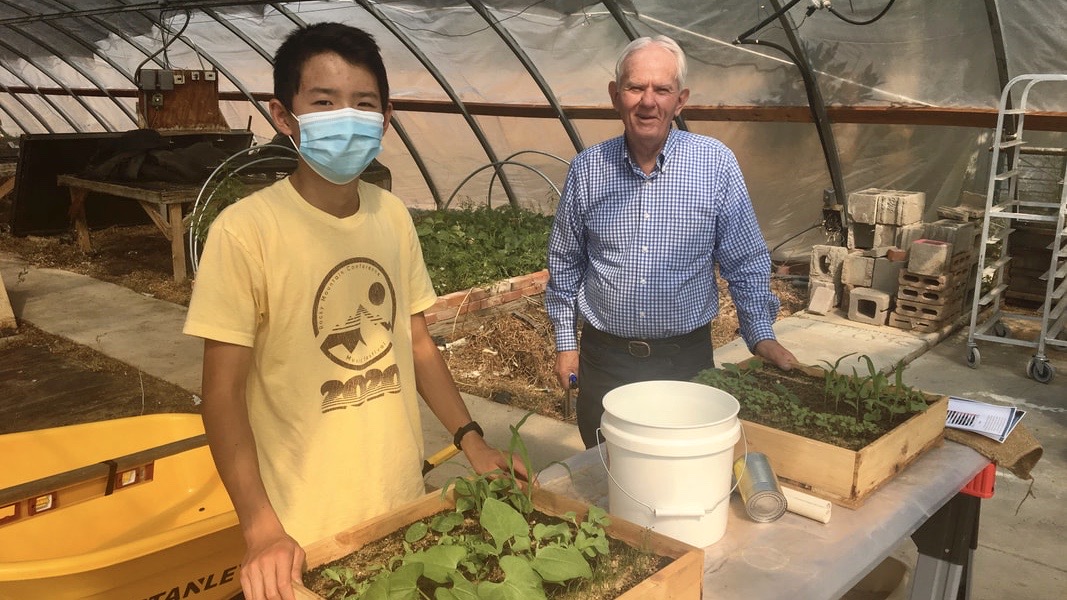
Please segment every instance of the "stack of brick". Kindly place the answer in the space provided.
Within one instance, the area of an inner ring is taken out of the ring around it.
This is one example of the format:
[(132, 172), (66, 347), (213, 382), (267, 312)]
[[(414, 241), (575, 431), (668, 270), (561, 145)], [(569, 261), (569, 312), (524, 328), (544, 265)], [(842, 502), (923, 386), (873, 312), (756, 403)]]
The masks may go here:
[(963, 222), (944, 219), (930, 223), (921, 224), (902, 232), (902, 241), (908, 249), (907, 268), (900, 273), (895, 309), (889, 314), (889, 325), (899, 328), (926, 332), (935, 331), (950, 323), (960, 315), (973, 290), (974, 238), (976, 231), (973, 222)]
[(850, 219), (847, 246), (814, 246), (811, 254), (808, 312), (827, 314), (839, 305), (851, 320), (874, 325), (891, 325), (899, 328), (926, 331), (936, 330), (959, 315), (974, 284), (975, 223), (944, 219), (928, 223), (921, 222), (925, 207), (925, 193), (872, 188), (850, 194), (848, 212)]

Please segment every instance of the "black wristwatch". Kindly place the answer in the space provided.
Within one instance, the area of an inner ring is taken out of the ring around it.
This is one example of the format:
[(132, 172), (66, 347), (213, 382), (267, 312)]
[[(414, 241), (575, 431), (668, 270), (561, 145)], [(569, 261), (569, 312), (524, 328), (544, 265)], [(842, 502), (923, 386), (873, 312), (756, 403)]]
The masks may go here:
[(464, 436), (468, 433), (474, 431), (484, 438), (483, 430), (477, 422), (473, 420), (461, 427), (455, 432), (453, 441), (456, 448), (462, 451), (461, 442)]

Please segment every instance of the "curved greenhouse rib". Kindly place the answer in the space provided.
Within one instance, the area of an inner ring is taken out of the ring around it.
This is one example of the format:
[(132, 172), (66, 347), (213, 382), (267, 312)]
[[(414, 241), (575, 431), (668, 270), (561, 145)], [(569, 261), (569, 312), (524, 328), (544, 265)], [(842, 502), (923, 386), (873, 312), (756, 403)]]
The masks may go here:
[(273, 65), (273, 56), (233, 24), (219, 15), (213, 10), (209, 8), (202, 8), (201, 11), (211, 17), (217, 22), (224, 27), (241, 40), (269, 63)]
[(413, 141), (400, 121), (394, 117), (391, 121), (394, 131), (411, 153), (412, 158), (425, 181), (434, 200), (435, 206), (441, 208), (441, 199), (440, 194), (433, 180), (431, 175), (420, 154), (412, 151), (414, 146)]
[[(54, 131), (49, 125), (42, 115), (38, 112), (17, 94), (0, 81), (0, 90), (2, 90), (16, 101), (40, 123), (46, 129), (48, 133), (54, 133)], [(10, 117), (20, 128), (24, 133), (29, 133), (30, 131), (21, 120), (16, 117), (10, 110), (0, 105), (0, 109)]]
[[(48, 43), (24, 31), (19, 31), (22, 35), (36, 44), (52, 53), (59, 59), (63, 61), (93, 84), (123, 112), (135, 126), (138, 118), (129, 108), (129, 107), (114, 96), (110, 89), (92, 74), (73, 61), (68, 60), (61, 55), (60, 51)], [(125, 74), (115, 63), (96, 49), (79, 38), (74, 38), (95, 54), (100, 56), (121, 74)], [(56, 28), (54, 24), (48, 23), (51, 27)]]
[[(506, 164), (511, 164), (513, 159), (518, 156), (524, 154), (537, 154), (551, 158), (569, 167), (570, 162), (560, 157), (545, 151), (529, 149), (514, 152), (505, 158), (503, 162)], [(524, 164), (522, 166), (526, 167), (534, 171), (549, 183), (558, 196), (561, 196), (560, 191), (556, 185), (543, 173), (539, 170)], [(487, 193), (487, 205), (491, 206), (492, 190), (493, 183), (496, 176), (496, 171), (490, 180)]]
[[(86, 16), (92, 23), (113, 34), (124, 41), (132, 47), (140, 52), (161, 67), (165, 66), (162, 60), (154, 53), (133, 39), (130, 35), (97, 16), (93, 15)], [(51, 0), (67, 9), (71, 12), (75, 12), (72, 6), (63, 0)]]
[[(46, 94), (40, 93), (38, 86), (34, 86), (22, 76), (22, 74), (1, 63), (0, 64), (3, 68), (17, 78), (26, 86), (28, 91), (32, 91), (46, 103), (61, 117), (68, 123), (73, 131), (80, 131), (80, 128), (74, 118), (49, 98)], [(46, 121), (35, 111), (31, 111), (46, 127), (50, 133), (55, 133), (54, 129), (48, 126)], [(18, 95), (12, 92), (12, 96), (18, 99)], [(0, 45), (7, 46), (1, 39)], [(28, 105), (20, 99), (24, 107)]]
[[(110, 131), (109, 122), (86, 102), (82, 96), (75, 94), (68, 85), (27, 55), (3, 39), (0, 39), (0, 45), (33, 66), (44, 75), (53, 81), (86, 110), (101, 126), (106, 131)], [(64, 111), (59, 111), (75, 131), (81, 131), (81, 126), (68, 114)], [(18, 78), (31, 88), (35, 89), (39, 87), (31, 84), (20, 75), (16, 74)], [(61, 110), (55, 103), (47, 101), (55, 110)], [(38, 94), (44, 99), (44, 94)], [(9, 72), (15, 73), (9, 68)]]
[[(769, 0), (775, 12), (753, 27), (739, 35), (736, 40), (735, 44), (755, 44), (764, 45), (777, 49), (788, 57), (798, 69), (802, 78), (808, 98), (809, 107), (822, 146), (824, 157), (830, 177), (836, 204), (841, 206), (842, 228), (847, 224), (847, 196), (845, 192), (839, 153), (824, 102), (809, 58), (796, 34), (796, 26), (787, 11), (800, 1), (791, 0), (783, 6), (780, 0)], [(792, 53), (777, 44), (749, 38), (776, 18), (779, 22), (793, 49)]]
[(496, 163), (492, 163), (481, 166), (470, 173), (460, 182), (446, 201), (442, 208), (447, 209), (450, 205), (455, 196), (466, 183), (468, 181), (480, 172), (490, 168), (496, 168), (502, 165), (511, 165), (520, 166), (534, 172), (547, 182), (551, 186), (558, 196), (561, 193), (548, 176), (533, 166), (517, 161), (504, 160)]
[(481, 0), (466, 0), (470, 4), (498, 35), (521, 63), (533, 79), (555, 111), (574, 147), (576, 152), (581, 152), (585, 147), (578, 132), (558, 101), (550, 86), (530, 59), (511, 35), (489, 11)]
[[(491, 162), (499, 161), (491, 144), (480, 126), (468, 110), (465, 104), (433, 62), (416, 46), (411, 39), (374, 5), (366, 0), (358, 0), (358, 3), (396, 37), (428, 71), (452, 102), (470, 128), (475, 137)], [(440, 195), (435, 184), (418, 151), (413, 146), (410, 139), (406, 139), (405, 144), (411, 153), (433, 196), (436, 206), (442, 207)], [(498, 169), (502, 184), (511, 204), (517, 205), (518, 199), (516, 194), (505, 174)]]
[[(114, 35), (140, 52), (160, 66), (165, 66), (158, 56), (133, 39), (129, 34), (115, 27), (105, 19), (100, 18), (97, 14), (109, 14), (116, 11), (96, 10), (98, 11), (84, 11), (85, 17), (91, 20), (93, 24)], [(69, 3), (62, 0), (51, 0), (68, 10), (57, 18), (62, 18), (78, 12)], [(137, 85), (132, 76), (123, 69), (121, 73), (134, 84), (134, 93), (137, 89)], [(135, 115), (132, 124), (139, 125), (137, 118)], [(56, 19), (41, 18), (42, 21), (49, 22)], [(81, 128), (75, 127), (76, 132)], [(107, 131), (114, 131), (108, 127)], [(93, 45), (86, 42), (85, 45)], [(136, 92), (133, 97), (137, 97)]]

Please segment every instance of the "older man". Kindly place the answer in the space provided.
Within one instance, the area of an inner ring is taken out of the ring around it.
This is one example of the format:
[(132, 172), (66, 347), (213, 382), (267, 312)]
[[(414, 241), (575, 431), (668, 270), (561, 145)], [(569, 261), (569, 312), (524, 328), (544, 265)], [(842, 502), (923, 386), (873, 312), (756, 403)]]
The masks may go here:
[(719, 311), (715, 267), (727, 282), (738, 312), (742, 336), (753, 353), (787, 370), (797, 359), (777, 341), (772, 329), (780, 304), (770, 288), (770, 256), (756, 220), (739, 166), (731, 151), (716, 139), (672, 129), (690, 94), (685, 86), (686, 58), (679, 45), (667, 36), (635, 39), (624, 49), (607, 90), (624, 126), (624, 135), (589, 148), (573, 159), (555, 218), (547, 252), (550, 277), (545, 298), (554, 327), (557, 352), (556, 373), (562, 386), (578, 380), (577, 420), (586, 447), (597, 445), (603, 395), (615, 387), (632, 382), (660, 379), (687, 380), (714, 363), (709, 324)]

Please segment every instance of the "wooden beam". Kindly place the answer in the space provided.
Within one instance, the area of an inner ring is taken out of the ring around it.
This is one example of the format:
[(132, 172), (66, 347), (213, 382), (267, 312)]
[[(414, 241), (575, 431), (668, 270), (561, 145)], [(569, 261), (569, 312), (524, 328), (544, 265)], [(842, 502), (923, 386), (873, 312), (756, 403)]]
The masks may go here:
[[(832, 123), (875, 124), (896, 124), (988, 128), (996, 127), (997, 109), (989, 107), (872, 106), (848, 106), (832, 105), (827, 107), (827, 113)], [(779, 122), (812, 123), (808, 106), (730, 106), (688, 105), (682, 115), (690, 122)], [(473, 115), (518, 118), (559, 118), (549, 105), (533, 104), (472, 102), (464, 104)], [(392, 98), (393, 108), (400, 112), (459, 114), (458, 110), (449, 100), (424, 100), (401, 98)], [(1027, 130), (1067, 132), (1067, 112), (1029, 112), (1026, 117)], [(617, 120), (619, 115), (610, 106), (563, 106), (565, 114), (572, 119), (601, 120)], [(62, 88), (34, 88), (10, 86), (8, 90), (12, 93), (40, 95), (69, 95)], [(227, 101), (248, 101), (241, 92), (219, 91), (219, 99)], [(110, 93), (117, 97), (138, 97), (138, 90), (110, 89)], [(96, 89), (74, 89), (75, 95), (104, 96), (103, 91)], [(253, 98), (259, 102), (266, 102), (273, 96), (269, 93), (254, 93)]]

